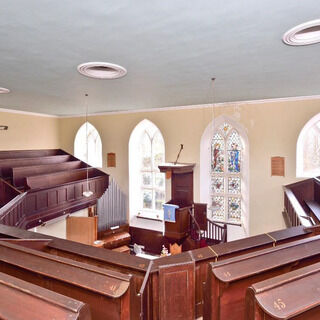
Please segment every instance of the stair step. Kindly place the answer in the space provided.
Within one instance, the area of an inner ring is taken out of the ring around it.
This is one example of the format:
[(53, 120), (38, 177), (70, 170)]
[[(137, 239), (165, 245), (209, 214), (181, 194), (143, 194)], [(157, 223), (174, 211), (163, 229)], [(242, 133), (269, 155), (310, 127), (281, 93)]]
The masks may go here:
[(114, 251), (122, 253), (129, 253), (130, 255), (130, 248), (126, 245), (121, 246), (113, 249), (111, 250)]
[(108, 236), (106, 236), (99, 240), (103, 240), (104, 242), (104, 247), (108, 249), (113, 249), (122, 246), (126, 245), (126, 246), (130, 244), (131, 238), (130, 234), (127, 232), (117, 232), (119, 233), (115, 233)]

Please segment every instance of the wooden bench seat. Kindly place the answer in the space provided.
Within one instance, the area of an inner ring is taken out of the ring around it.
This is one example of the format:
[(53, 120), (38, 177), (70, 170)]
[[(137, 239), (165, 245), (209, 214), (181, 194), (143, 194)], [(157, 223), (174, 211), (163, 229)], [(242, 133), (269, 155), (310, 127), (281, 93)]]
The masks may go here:
[(90, 320), (91, 318), (90, 310), (88, 305), (82, 302), (32, 284), (21, 280), (3, 273), (0, 273), (0, 319), (13, 320), (38, 320), (51, 319)]
[(127, 232), (120, 232), (108, 236), (101, 239), (104, 243), (104, 248), (111, 249), (126, 245), (129, 245), (131, 238), (130, 234)]
[(27, 166), (21, 167), (16, 167), (12, 169), (13, 173), (12, 172), (13, 178), (13, 184), (17, 187), (26, 187), (26, 177), (44, 174), (52, 173), (56, 172), (63, 171), (78, 169), (86, 165), (80, 161), (69, 161), (65, 162), (56, 164), (38, 165)]
[(112, 250), (117, 252), (130, 254), (130, 248), (126, 245), (124, 245), (113, 249)]
[(286, 319), (305, 320), (315, 320), (320, 318), (320, 297), (319, 293), (320, 283), (320, 262), (312, 265), (260, 282), (254, 284), (247, 289), (246, 298), (246, 319), (251, 320)]
[(271, 249), (266, 249), (237, 257), (232, 258), (219, 262), (209, 264), (208, 278), (205, 290), (205, 306), (204, 319), (219, 319), (221, 320), (246, 319), (245, 312), (245, 297), (246, 289), (252, 284), (278, 275), (282, 273), (291, 271), (320, 261), (320, 236), (313, 237), (278, 246)]
[[(27, 186), (31, 189), (35, 189), (48, 188), (53, 186), (66, 184), (87, 179), (87, 168), (79, 169), (63, 172), (57, 172), (49, 174), (30, 176), (26, 178)], [(104, 176), (102, 172), (94, 168), (88, 168), (88, 179), (100, 176)]]
[(12, 168), (33, 165), (55, 164), (60, 163), (66, 162), (72, 159), (74, 159), (72, 156), (68, 155), (55, 155), (53, 156), (49, 156), (34, 158), (22, 158), (4, 159), (0, 159), (0, 173), (2, 178), (11, 178), (12, 176)]
[(109, 319), (130, 320), (130, 288), (131, 276), (117, 272), (104, 269), (83, 263), (42, 252), (4, 241), (0, 241), (0, 272), (8, 274), (45, 288), (78, 300), (82, 301), (90, 306), (92, 318), (96, 320), (105, 319), (107, 314)]

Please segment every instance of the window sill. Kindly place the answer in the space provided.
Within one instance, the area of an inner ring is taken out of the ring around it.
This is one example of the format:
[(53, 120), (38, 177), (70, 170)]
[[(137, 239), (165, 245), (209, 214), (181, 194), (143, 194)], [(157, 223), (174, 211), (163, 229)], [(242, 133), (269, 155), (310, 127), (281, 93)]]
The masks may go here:
[(242, 227), (242, 223), (238, 222), (227, 221), (221, 220), (213, 220), (207, 219), (210, 221), (214, 223), (216, 223), (230, 225)]
[(142, 219), (156, 221), (162, 222), (163, 220), (164, 219), (153, 217), (151, 217), (143, 214), (139, 214), (135, 216), (139, 219)]

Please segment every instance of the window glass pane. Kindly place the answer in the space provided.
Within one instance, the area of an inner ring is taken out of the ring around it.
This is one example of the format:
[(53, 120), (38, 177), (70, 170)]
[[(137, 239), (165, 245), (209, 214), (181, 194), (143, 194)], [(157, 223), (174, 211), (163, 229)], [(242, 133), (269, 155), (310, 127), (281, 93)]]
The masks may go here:
[(142, 182), (143, 186), (151, 187), (152, 185), (152, 173), (150, 172), (143, 172), (142, 175)]
[(142, 162), (142, 168), (145, 169), (150, 169), (151, 171), (151, 141), (147, 133), (146, 132), (143, 136), (141, 144)]
[(212, 143), (212, 167), (212, 171), (215, 172), (224, 172), (224, 141), (223, 137), (219, 134), (215, 134)]
[(316, 176), (319, 172), (320, 162), (320, 136), (318, 126), (316, 125), (315, 127), (311, 127), (307, 132), (306, 137), (305, 135), (304, 150), (304, 166), (303, 170), (309, 173), (310, 174), (314, 173)]
[(157, 131), (153, 139), (152, 144), (154, 160), (154, 169), (158, 170), (158, 165), (164, 162), (165, 161), (164, 156), (164, 143), (159, 131)]
[(212, 198), (212, 202), (211, 209), (212, 217), (213, 219), (224, 220), (225, 216), (224, 203), (224, 197), (222, 196), (216, 196)]
[(232, 128), (228, 123), (224, 123), (223, 125), (219, 127), (219, 128), (222, 132), (224, 136), (228, 136), (227, 135), (231, 129)]
[(240, 171), (241, 143), (239, 134), (235, 131), (233, 131), (228, 138), (227, 142), (228, 154), (228, 172), (235, 173), (239, 173)]
[[(90, 123), (86, 122), (80, 128), (77, 133), (75, 140), (75, 144), (74, 153), (76, 157), (94, 167), (102, 167), (102, 146), (100, 137), (98, 131)], [(88, 157), (87, 154), (87, 147), (88, 149)]]
[(212, 192), (215, 193), (223, 193), (224, 191), (224, 178), (222, 177), (213, 177), (212, 180)]
[(241, 218), (241, 199), (239, 198), (233, 197), (229, 197), (228, 200), (228, 219), (233, 220), (240, 222)]
[(152, 209), (152, 190), (144, 190), (142, 191), (143, 195), (143, 208), (148, 209)]
[(165, 184), (165, 174), (163, 173), (156, 173), (155, 176), (155, 186), (158, 188), (162, 188), (160, 189), (164, 188)]
[(163, 209), (162, 204), (164, 203), (165, 199), (165, 192), (163, 191), (155, 191), (155, 209), (157, 210), (161, 210)]
[(240, 194), (241, 192), (241, 179), (236, 177), (229, 177), (228, 180), (228, 192), (231, 193), (236, 194)]

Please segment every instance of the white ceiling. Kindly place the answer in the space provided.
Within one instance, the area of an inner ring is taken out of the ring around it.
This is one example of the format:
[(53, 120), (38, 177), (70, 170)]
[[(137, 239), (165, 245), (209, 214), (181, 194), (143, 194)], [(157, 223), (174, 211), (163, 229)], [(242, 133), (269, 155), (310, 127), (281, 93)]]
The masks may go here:
[[(0, 0), (0, 87), (10, 88), (12, 93), (0, 95), (0, 107), (58, 115), (80, 114), (84, 113), (84, 94), (89, 93), (89, 113), (211, 103), (213, 92), (210, 79), (215, 76), (214, 102), (225, 102), (296, 96), (318, 95), (320, 80), (320, 44), (302, 47), (292, 47), (284, 45), (281, 40), (283, 34), (292, 27), (303, 22), (320, 18), (320, 0), (224, 0), (120, 0), (116, 1), (94, 0), (16, 0), (8, 1)], [(98, 80), (81, 76), (76, 69), (77, 65), (88, 61), (104, 61), (123, 65), (128, 71), (127, 77), (115, 80)]]

